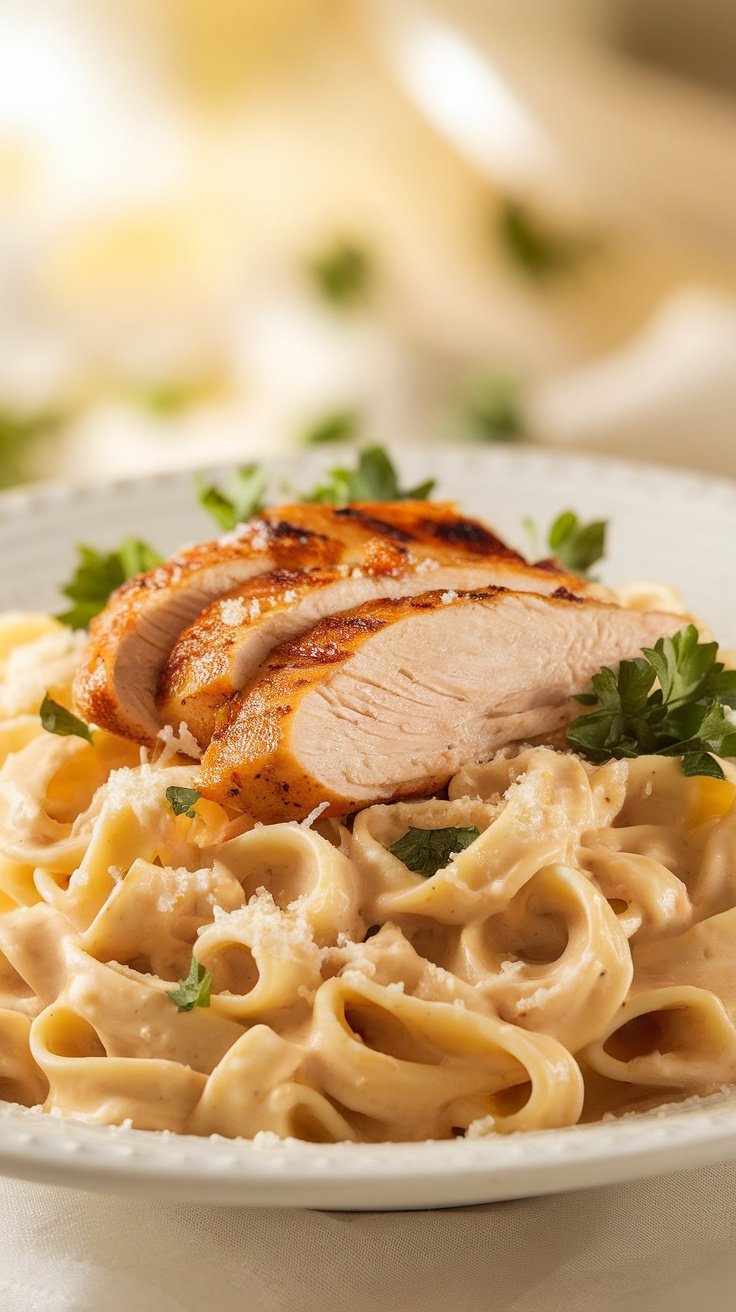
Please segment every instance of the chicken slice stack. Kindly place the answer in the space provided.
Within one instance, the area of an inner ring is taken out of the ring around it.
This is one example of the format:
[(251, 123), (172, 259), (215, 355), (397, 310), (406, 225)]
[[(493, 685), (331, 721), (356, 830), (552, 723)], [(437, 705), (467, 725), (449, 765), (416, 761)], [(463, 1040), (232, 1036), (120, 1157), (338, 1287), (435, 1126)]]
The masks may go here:
[(301, 818), (324, 800), (336, 816), (378, 801), (440, 788), (461, 764), (488, 757), (504, 743), (551, 733), (577, 713), (573, 696), (603, 664), (614, 664), (680, 627), (680, 618), (662, 613), (626, 611), (549, 560), (530, 565), (479, 521), (459, 516), (450, 504), (405, 501), (340, 507), (306, 504), (270, 509), (221, 540), (196, 545), (122, 586), (94, 622), (75, 688), (77, 708), (90, 720), (123, 736), (150, 743), (164, 724), (186, 723), (204, 751), (199, 790), (267, 822)]

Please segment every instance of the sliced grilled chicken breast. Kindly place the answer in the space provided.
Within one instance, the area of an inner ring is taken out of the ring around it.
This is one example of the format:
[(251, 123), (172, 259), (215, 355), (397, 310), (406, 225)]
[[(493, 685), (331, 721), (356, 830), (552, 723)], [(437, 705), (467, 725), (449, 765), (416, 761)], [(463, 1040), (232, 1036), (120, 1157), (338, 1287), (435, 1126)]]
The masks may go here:
[(435, 591), (413, 597), (376, 601), (321, 621), (306, 636), (275, 649), (247, 690), (233, 699), (227, 722), (217, 730), (202, 762), (200, 788), (205, 796), (243, 807), (264, 823), (303, 817), (325, 800), (334, 816), (380, 801), (432, 791), (443, 786), (464, 762), (486, 759), (506, 743), (550, 733), (580, 712), (571, 695), (584, 689), (600, 666), (638, 655), (640, 648), (680, 628), (682, 618), (662, 613), (633, 612), (595, 600), (490, 588), (454, 594)]
[[(503, 564), (509, 575), (531, 568), (480, 522), (460, 516), (449, 503), (406, 502), (336, 506), (305, 504), (269, 509), (220, 541), (201, 543), (175, 555), (157, 568), (121, 586), (91, 626), (89, 643), (74, 688), (77, 707), (86, 718), (113, 732), (142, 741), (152, 740), (163, 722), (155, 704), (162, 668), (179, 634), (216, 598), (270, 570), (328, 566), (344, 561), (377, 574), (390, 574), (422, 560), (450, 563), (472, 559)], [(536, 567), (547, 579), (565, 580), (553, 561)]]
[[(503, 560), (481, 562), (472, 557), (463, 563), (444, 564), (426, 559), (405, 564), (390, 574), (347, 565), (307, 570), (275, 570), (259, 576), (209, 605), (179, 637), (163, 667), (158, 704), (160, 722), (176, 725), (184, 721), (202, 747), (207, 745), (234, 692), (243, 688), (275, 646), (307, 632), (322, 618), (353, 608), (374, 599), (417, 595), (430, 587), (434, 590), (468, 590), (507, 583), (518, 590), (552, 592), (559, 586), (561, 576), (538, 567)], [(568, 576), (567, 581), (573, 587), (585, 587), (580, 580)]]

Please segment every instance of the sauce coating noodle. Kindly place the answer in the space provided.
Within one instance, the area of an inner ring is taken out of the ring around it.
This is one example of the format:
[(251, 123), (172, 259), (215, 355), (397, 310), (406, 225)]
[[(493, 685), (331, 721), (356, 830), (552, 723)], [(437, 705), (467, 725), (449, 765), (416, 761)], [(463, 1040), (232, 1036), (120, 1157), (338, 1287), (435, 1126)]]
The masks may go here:
[[(197, 764), (184, 754), (186, 732), (166, 733), (157, 759), (98, 729), (92, 742), (51, 736), (42, 729), (37, 710), (45, 690), (68, 705), (79, 640), (45, 615), (0, 616), (0, 1097), (95, 1122), (248, 1138), (262, 1131), (316, 1141), (414, 1140), (558, 1127), (711, 1091), (736, 1080), (736, 978), (731, 967), (736, 926), (736, 768), (724, 761), (725, 780), (683, 777), (678, 760), (651, 756), (594, 767), (571, 754), (536, 745), (504, 751), (488, 764), (466, 766), (451, 782), (447, 797), (372, 806), (356, 816), (352, 830), (331, 820), (259, 826), (212, 803), (198, 803), (193, 816), (173, 814), (165, 790), (194, 787)], [(389, 849), (408, 828), (476, 827), (480, 836), (430, 878), (413, 873)], [(211, 976), (210, 1005), (180, 1011), (168, 995), (187, 974), (193, 957)]]

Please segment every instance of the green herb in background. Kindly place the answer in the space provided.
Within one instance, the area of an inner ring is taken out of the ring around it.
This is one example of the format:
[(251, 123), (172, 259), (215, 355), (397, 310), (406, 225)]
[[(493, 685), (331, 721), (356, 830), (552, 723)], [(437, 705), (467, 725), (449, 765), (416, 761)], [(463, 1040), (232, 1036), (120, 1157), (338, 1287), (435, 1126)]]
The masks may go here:
[(212, 981), (210, 973), (192, 956), (191, 964), (188, 976), (185, 980), (180, 980), (176, 989), (167, 991), (167, 995), (175, 1004), (179, 1011), (186, 1012), (193, 1010), (195, 1006), (205, 1008), (210, 1007), (211, 987)]
[(37, 441), (56, 432), (64, 421), (64, 415), (50, 412), (33, 415), (23, 415), (0, 409), (0, 489), (28, 480), (32, 475), (31, 457)]
[(200, 372), (186, 377), (165, 377), (140, 383), (124, 389), (123, 395), (156, 417), (164, 420), (177, 417), (193, 407), (224, 397), (229, 389), (229, 379), (217, 369), (207, 373)]
[(264, 506), (263, 498), (267, 485), (267, 474), (259, 465), (253, 463), (238, 467), (225, 490), (213, 484), (207, 484), (200, 476), (195, 479), (200, 504), (214, 519), (223, 530), (228, 531), (260, 512)]
[(325, 445), (353, 440), (357, 436), (360, 424), (359, 414), (355, 411), (345, 410), (326, 414), (305, 429), (302, 439), (305, 445)]
[[(736, 706), (736, 671), (728, 670), (716, 658), (718, 647), (716, 642), (700, 643), (695, 625), (686, 626), (671, 638), (658, 639), (653, 649), (642, 648), (642, 657), (621, 662), (616, 672), (605, 666), (592, 680), (593, 692), (578, 695), (577, 701), (596, 708), (574, 720), (567, 730), (567, 744), (594, 762), (653, 754), (682, 757), (683, 774), (724, 778), (723, 771), (713, 755), (736, 756), (736, 724), (728, 712)], [(660, 686), (652, 691), (656, 679)]]
[(482, 378), (470, 388), (462, 407), (455, 429), (455, 436), (461, 440), (484, 442), (515, 442), (525, 439), (525, 420), (520, 386), (516, 381), (501, 375)]
[(424, 500), (428, 498), (436, 484), (434, 479), (427, 480), (410, 489), (401, 489), (396, 468), (384, 448), (380, 446), (373, 446), (363, 450), (359, 456), (356, 468), (351, 470), (341, 467), (331, 469), (325, 481), (304, 497), (304, 501), (338, 504), (366, 501)]
[[(333, 467), (310, 492), (298, 494), (290, 488), (284, 489), (303, 502), (323, 503), (340, 505), (363, 501), (425, 500), (429, 497), (435, 485), (435, 479), (428, 479), (412, 488), (401, 489), (398, 473), (386, 450), (381, 446), (375, 445), (360, 451), (355, 468)], [(262, 497), (267, 484), (267, 475), (260, 466), (252, 464), (240, 469), (236, 477), (238, 485), (231, 484), (227, 493), (212, 485), (203, 487), (198, 479), (200, 502), (213, 516), (221, 527), (229, 530), (263, 509)]]
[(530, 279), (540, 281), (551, 275), (569, 270), (583, 257), (589, 253), (592, 245), (589, 241), (551, 230), (525, 205), (516, 200), (508, 199), (501, 204), (496, 216), (496, 230), (497, 238), (509, 262), (521, 273)]
[(42, 726), (46, 731), (61, 736), (77, 736), (90, 743), (94, 742), (89, 725), (64, 707), (49, 697), (47, 692), (42, 702), (39, 712)]
[(412, 827), (388, 849), (395, 856), (406, 865), (408, 869), (425, 877), (431, 877), (448, 864), (452, 856), (457, 854), (469, 847), (480, 835), (480, 831), (474, 826), (467, 827), (451, 827), (436, 829), (427, 829)]
[(365, 249), (355, 242), (339, 239), (309, 264), (308, 269), (314, 284), (321, 297), (337, 308), (345, 308), (364, 301), (369, 291), (372, 278), (371, 261)]
[(202, 794), (195, 788), (171, 786), (166, 789), (165, 795), (167, 802), (175, 816), (183, 815), (191, 819), (195, 818), (194, 807)]
[(92, 618), (103, 609), (113, 591), (135, 575), (151, 569), (162, 562), (162, 558), (156, 550), (143, 541), (132, 537), (126, 539), (117, 550), (109, 553), (101, 553), (83, 543), (77, 546), (78, 560), (72, 580), (59, 590), (74, 603), (74, 607), (56, 616), (62, 622), (75, 629), (86, 629)]
[(140, 406), (154, 415), (161, 418), (175, 417), (183, 413), (193, 402), (194, 398), (191, 389), (185, 383), (169, 382), (162, 382), (137, 389), (133, 394), (134, 398)]

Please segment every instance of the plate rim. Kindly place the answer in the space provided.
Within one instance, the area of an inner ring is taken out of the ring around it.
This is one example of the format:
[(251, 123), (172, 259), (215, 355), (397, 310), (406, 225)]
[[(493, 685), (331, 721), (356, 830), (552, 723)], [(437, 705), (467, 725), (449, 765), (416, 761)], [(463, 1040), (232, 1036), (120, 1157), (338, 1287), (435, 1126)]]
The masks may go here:
[[(382, 444), (401, 469), (427, 461), (426, 475), (433, 476), (432, 462), (472, 465), (476, 459), (482, 463), (525, 466), (543, 473), (545, 465), (566, 466), (582, 475), (604, 471), (623, 479), (633, 474), (645, 479), (660, 477), (684, 491), (696, 489), (705, 493), (722, 493), (736, 497), (736, 476), (697, 469), (694, 465), (671, 465), (661, 461), (616, 456), (593, 450), (581, 450), (536, 442), (497, 441), (486, 443), (397, 444), (389, 448)], [(96, 493), (119, 494), (147, 485), (190, 485), (197, 476), (225, 476), (242, 462), (231, 460), (214, 462), (200, 461), (181, 467), (155, 469), (136, 474), (108, 475), (86, 479), (62, 477), (38, 480), (0, 489), (0, 509), (5, 510), (30, 499), (58, 501), (78, 495), (85, 499)], [(272, 477), (296, 466), (315, 467), (318, 472), (374, 443), (335, 443), (328, 446), (303, 447), (273, 455), (266, 454), (246, 462), (262, 465)], [(438, 486), (436, 499), (441, 499), (442, 488)]]
[[(400, 1144), (305, 1144), (294, 1141), (202, 1139), (195, 1136), (94, 1125), (0, 1102), (0, 1174), (108, 1192), (140, 1193), (201, 1202), (356, 1210), (455, 1206), (597, 1186), (736, 1157), (736, 1091), (592, 1124), (479, 1139)], [(443, 468), (458, 478), (480, 467), (542, 478), (547, 471), (591, 481), (604, 473), (623, 488), (631, 478), (654, 486), (662, 480), (673, 497), (722, 504), (727, 511), (736, 512), (736, 478), (661, 464), (539, 446), (401, 447), (392, 451), (401, 470), (438, 469), (440, 497)], [(165, 489), (177, 503), (187, 489), (196, 510), (192, 484), (194, 475), (223, 476), (238, 463), (231, 461), (96, 480), (49, 480), (0, 491), (0, 528), (11, 527), (17, 516), (56, 504), (64, 514), (98, 497), (123, 504), (145, 490)], [(262, 458), (270, 476), (318, 472), (357, 450), (354, 446), (336, 446)]]

